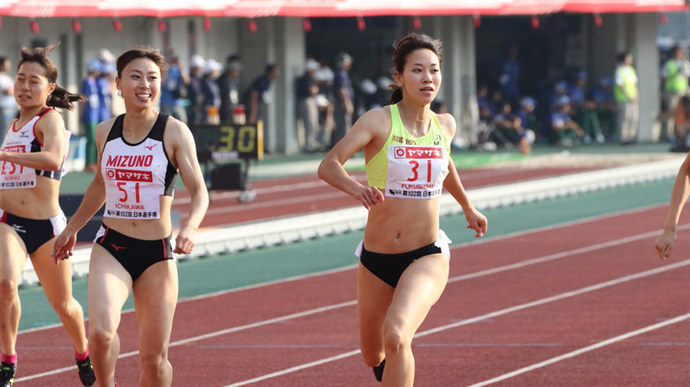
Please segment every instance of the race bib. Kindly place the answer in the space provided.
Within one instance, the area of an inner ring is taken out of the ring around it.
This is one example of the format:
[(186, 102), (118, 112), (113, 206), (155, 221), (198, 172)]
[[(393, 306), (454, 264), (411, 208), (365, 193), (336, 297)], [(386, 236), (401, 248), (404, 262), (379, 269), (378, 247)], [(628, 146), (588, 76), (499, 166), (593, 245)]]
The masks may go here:
[[(36, 186), (36, 171), (32, 168), (6, 161), (2, 161), (0, 164), (0, 189), (9, 189), (32, 188)], [(6, 152), (25, 153), (27, 145), (17, 144), (19, 145), (9, 145), (2, 148), (2, 151)]]
[(448, 172), (448, 161), (447, 154), (441, 146), (407, 145), (388, 146), (388, 166), (385, 196), (390, 197), (417, 199), (426, 199), (438, 197), (442, 194), (443, 181)]

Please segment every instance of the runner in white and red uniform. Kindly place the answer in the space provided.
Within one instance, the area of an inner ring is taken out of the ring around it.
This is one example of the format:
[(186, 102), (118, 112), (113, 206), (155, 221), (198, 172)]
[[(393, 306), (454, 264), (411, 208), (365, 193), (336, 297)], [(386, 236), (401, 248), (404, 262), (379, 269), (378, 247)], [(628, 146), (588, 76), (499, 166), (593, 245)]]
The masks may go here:
[[(413, 386), (415, 366), (411, 348), (412, 338), (433, 305), (439, 298), (446, 284), (449, 270), (449, 240), (439, 228), (440, 197), (442, 188), (446, 189), (463, 208), (468, 225), (480, 238), (487, 230), (487, 219), (472, 206), (461, 183), (456, 169), (448, 154), (457, 126), (451, 114), (433, 114), (430, 107), (441, 85), (441, 42), (425, 35), (409, 34), (398, 43), (394, 54), (395, 84), (390, 106), (372, 110), (362, 115), (342, 140), (326, 155), (319, 168), (319, 176), (328, 183), (352, 196), (369, 210), (364, 236), (356, 252), (360, 259), (358, 274), (358, 306), (360, 329), (360, 347), (365, 363), (373, 368), (376, 379), (389, 386)], [(342, 165), (360, 150), (364, 151), (368, 181), (366, 186), (351, 178)]]
[(81, 382), (88, 386), (95, 384), (94, 373), (89, 359), (82, 306), (72, 297), (72, 274), (70, 265), (60, 265), (56, 268), (51, 254), (55, 238), (65, 227), (66, 219), (59, 206), (59, 189), (63, 163), (68, 149), (69, 134), (59, 113), (53, 107), (71, 109), (73, 103), (84, 98), (79, 95), (71, 94), (56, 85), (57, 69), (47, 55), (55, 46), (46, 48), (22, 49), (14, 87), (14, 97), (20, 109), (19, 117), (6, 128), (6, 135), (0, 149), (0, 283), (4, 284), (0, 289), (0, 341), (2, 345), (2, 362), (0, 366), (0, 387), (12, 386), (17, 365), (16, 340), (21, 309), (17, 288), (28, 255), (41, 284), (50, 303), (58, 314), (73, 343)]
[[(208, 195), (196, 155), (196, 149), (191, 132), (183, 122), (155, 111), (155, 105), (160, 93), (161, 75), (167, 64), (158, 50), (134, 49), (122, 54), (117, 61), (117, 87), (121, 92), (126, 108), (125, 114), (101, 123), (95, 128), (99, 165), (94, 179), (88, 188), (81, 204), (55, 243), (54, 254), (61, 259), (69, 258), (76, 241), (76, 234), (100, 208), (105, 203), (103, 225), (98, 233), (91, 255), (89, 275), (89, 345), (97, 378), (102, 386), (114, 386), (116, 360), (119, 353), (119, 339), (117, 332), (122, 308), (129, 295), (133, 294), (139, 334), (139, 356), (141, 363), (140, 386), (170, 386), (172, 382), (172, 367), (168, 359), (168, 347), (178, 292), (178, 276), (173, 253), (189, 254), (194, 246), (193, 237), (205, 214), (208, 204)], [(171, 203), (174, 179), (178, 172), (191, 197), (190, 214), (172, 243)]]

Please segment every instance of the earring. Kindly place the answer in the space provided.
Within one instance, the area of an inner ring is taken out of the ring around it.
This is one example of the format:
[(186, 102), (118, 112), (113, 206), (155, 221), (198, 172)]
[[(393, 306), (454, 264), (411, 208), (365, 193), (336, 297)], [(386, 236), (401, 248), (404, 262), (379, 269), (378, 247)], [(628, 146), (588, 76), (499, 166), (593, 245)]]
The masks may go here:
[(117, 90), (117, 95), (121, 97), (122, 97), (122, 91), (121, 90)]

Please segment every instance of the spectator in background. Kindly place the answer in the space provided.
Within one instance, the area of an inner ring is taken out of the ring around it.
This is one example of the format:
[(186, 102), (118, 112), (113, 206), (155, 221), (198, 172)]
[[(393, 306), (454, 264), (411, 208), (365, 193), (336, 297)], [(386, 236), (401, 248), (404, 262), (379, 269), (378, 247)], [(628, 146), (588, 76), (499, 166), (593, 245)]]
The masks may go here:
[(96, 171), (97, 155), (97, 150), (95, 136), (95, 129), (101, 118), (101, 104), (102, 94), (100, 90), (99, 79), (102, 68), (102, 64), (99, 59), (93, 58), (87, 64), (87, 75), (82, 82), (80, 90), (80, 94), (86, 98), (86, 101), (81, 104), (81, 122), (86, 140), (85, 159), (86, 170), (92, 171)]
[(524, 130), (522, 120), (519, 115), (512, 113), (512, 105), (507, 101), (502, 104), (501, 112), (494, 118), (495, 127), (492, 133), (491, 140), (495, 143), (511, 147), (515, 145), (519, 146), (520, 152), (524, 154), (529, 153), (531, 149), (531, 145), (534, 140), (534, 134), (533, 132), (528, 135), (528, 132)]
[(269, 91), (273, 79), (277, 78), (279, 70), (276, 64), (267, 64), (262, 75), (254, 79), (249, 88), (246, 99), (248, 111), (247, 119), (249, 123), (256, 124), (259, 120), (263, 122), (264, 128), (264, 140), (267, 145), (266, 150), (273, 150), (275, 144), (275, 139), (270, 138), (267, 128), (268, 106), (272, 101)]
[(675, 144), (671, 150), (675, 152), (688, 152), (690, 149), (690, 97), (687, 95), (683, 95), (680, 99), (676, 107), (674, 119), (674, 130)]
[(206, 61), (203, 79), (202, 80), (201, 88), (203, 99), (203, 106), (204, 118), (203, 122), (209, 124), (219, 124), (220, 120), (219, 111), (221, 103), (221, 96), (219, 84), (217, 82), (222, 66), (219, 62), (213, 59), (210, 59)]
[(690, 75), (690, 64), (683, 49), (679, 45), (674, 45), (671, 49), (669, 58), (663, 65), (661, 71), (661, 81), (663, 86), (662, 103), (662, 137), (668, 136), (668, 132), (673, 129), (675, 134), (674, 121), (678, 104), (681, 97), (686, 95), (688, 91), (688, 78)]
[(498, 81), (503, 98), (512, 104), (517, 104), (520, 93), (519, 80), (521, 73), (521, 66), (518, 60), (519, 48), (516, 44), (511, 43), (507, 46), (505, 56), (499, 65), (499, 77)]
[(336, 58), (336, 70), (333, 84), (334, 112), (333, 114), (335, 127), (331, 137), (331, 146), (335, 145), (339, 140), (343, 138), (352, 125), (352, 116), (354, 112), (354, 90), (349, 75), (349, 71), (352, 65), (352, 58), (348, 53), (340, 52)]
[(319, 70), (314, 73), (314, 78), (319, 89), (319, 93), (315, 97), (315, 99), (319, 114), (318, 132), (316, 136), (319, 142), (326, 147), (330, 144), (332, 131), (334, 127), (333, 120), (333, 107), (332, 88), (334, 73), (325, 63), (321, 62)]
[(571, 106), (569, 96), (562, 96), (555, 102), (555, 107), (551, 114), (550, 125), (551, 135), (552, 141), (559, 145), (570, 146), (577, 142), (584, 136), (584, 132), (575, 121), (571, 118), (570, 113)]
[(188, 123), (190, 127), (202, 123), (202, 120), (205, 116), (203, 105), (203, 95), (202, 91), (203, 73), (205, 65), (205, 61), (200, 55), (193, 55), (190, 59), (190, 68), (189, 83), (187, 86), (187, 98), (189, 102), (187, 107)]
[(243, 108), (240, 103), (240, 76), (242, 69), (239, 55), (230, 55), (226, 60), (226, 66), (225, 71), (218, 79), (218, 83), (220, 95), (220, 118), (221, 122), (232, 122), (236, 124), (240, 124), (240, 122), (234, 122), (234, 118), (236, 108)]
[(633, 57), (631, 53), (626, 52), (618, 55), (617, 59), (618, 65), (615, 71), (614, 93), (614, 97), (617, 103), (617, 116), (619, 140), (622, 145), (636, 144), (639, 119), (639, 102), (638, 77), (633, 66)]
[(107, 120), (113, 116), (112, 103), (113, 95), (116, 89), (115, 80), (117, 68), (113, 62), (101, 62), (102, 70), (98, 78), (98, 82), (100, 94), (99, 114), (100, 118), (99, 122)]
[(579, 71), (576, 76), (574, 81), (569, 88), (569, 94), (572, 108), (571, 115), (578, 124), (583, 130), (585, 134), (584, 141), (587, 143), (594, 141), (600, 143), (604, 143), (605, 139), (602, 133), (596, 109), (596, 102), (586, 98), (586, 93), (585, 89), (587, 78), (587, 74), (583, 71)]
[(186, 96), (188, 79), (187, 75), (183, 72), (179, 64), (179, 59), (176, 54), (169, 52), (169, 68), (165, 71), (161, 90), (160, 103), (160, 107), (161, 113), (170, 115), (178, 119), (183, 122), (187, 123), (186, 104)]
[(611, 139), (615, 136), (617, 128), (616, 115), (617, 117), (617, 107), (613, 95), (613, 79), (610, 77), (603, 77), (595, 87), (591, 91), (591, 99), (595, 104), (598, 117), (602, 130), (602, 133), (606, 139)]
[(13, 92), (14, 81), (9, 74), (11, 62), (7, 57), (0, 57), (0, 144), (1, 144), (9, 124), (17, 115), (18, 111)]
[(319, 70), (320, 66), (316, 60), (309, 58), (305, 64), (305, 73), (297, 79), (296, 85), (296, 89), (298, 113), (298, 118), (302, 128), (303, 133), (301, 147), (303, 152), (312, 152), (321, 148), (322, 146), (317, 139), (317, 135), (319, 124), (319, 114), (316, 97), (319, 93), (319, 88), (313, 75)]

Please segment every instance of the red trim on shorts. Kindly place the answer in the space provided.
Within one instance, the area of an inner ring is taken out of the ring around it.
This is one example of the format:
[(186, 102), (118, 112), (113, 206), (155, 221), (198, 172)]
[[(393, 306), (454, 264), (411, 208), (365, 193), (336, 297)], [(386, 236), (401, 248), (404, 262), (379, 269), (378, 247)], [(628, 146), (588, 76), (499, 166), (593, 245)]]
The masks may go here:
[(109, 228), (110, 227), (105, 226), (104, 229), (104, 233), (99, 242), (99, 243), (103, 243), (104, 239), (108, 232)]
[(165, 238), (162, 238), (161, 241), (162, 241), (163, 249), (163, 253), (166, 258), (168, 258), (166, 252), (167, 254), (166, 247), (166, 243)]

